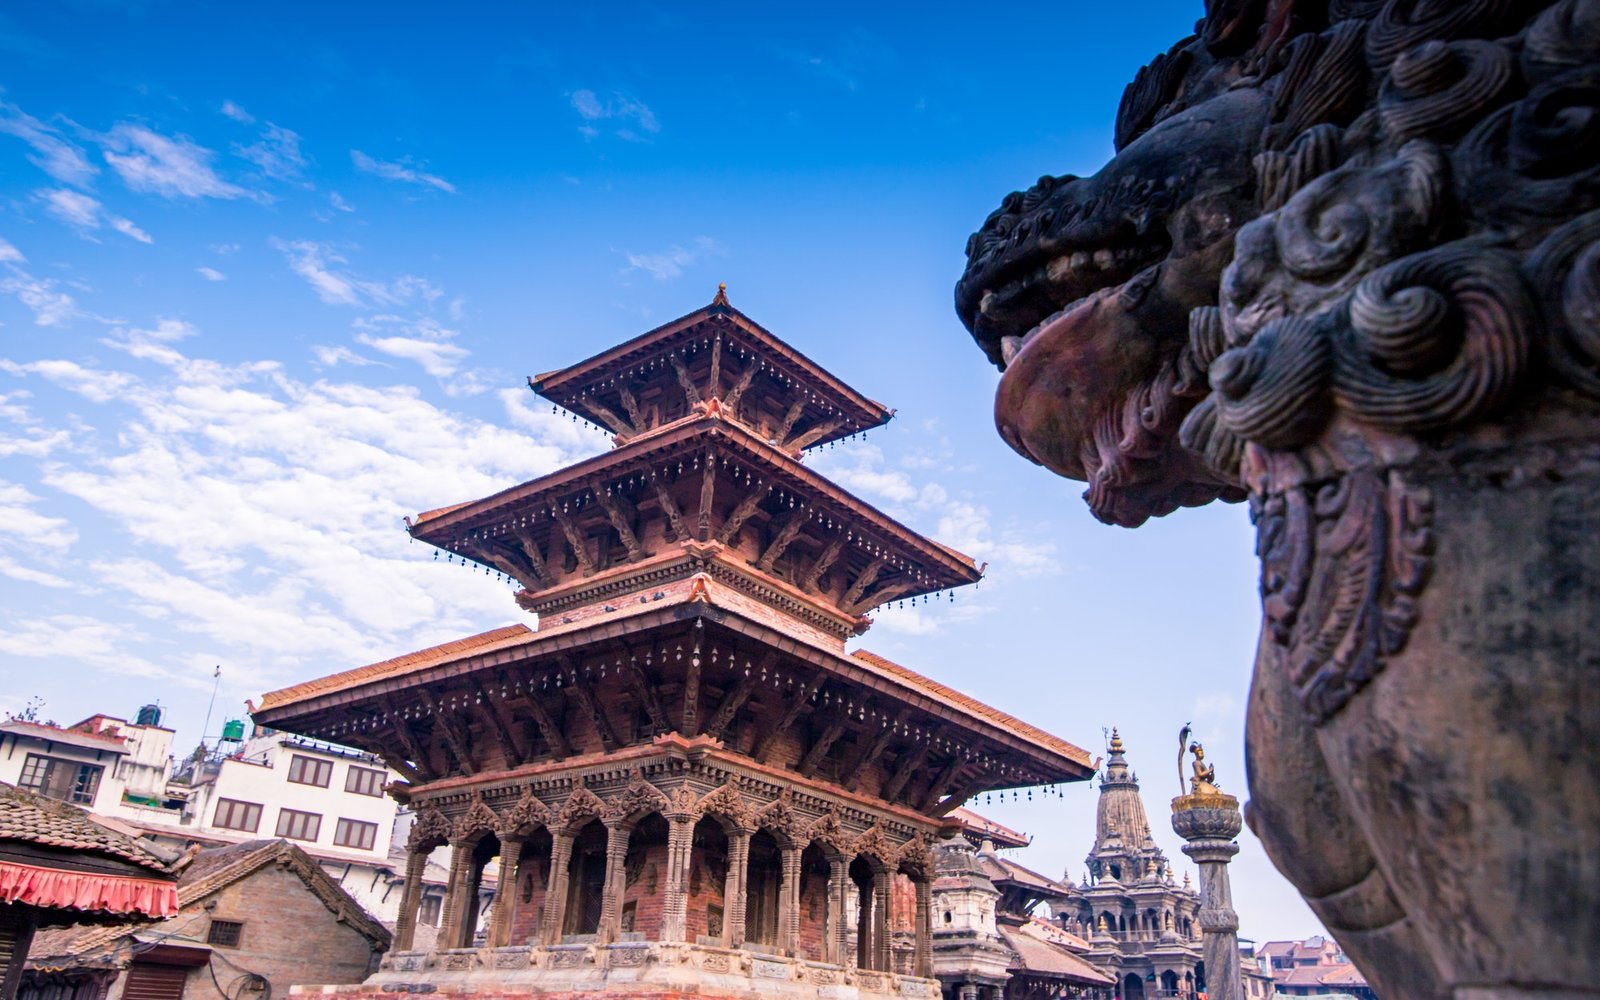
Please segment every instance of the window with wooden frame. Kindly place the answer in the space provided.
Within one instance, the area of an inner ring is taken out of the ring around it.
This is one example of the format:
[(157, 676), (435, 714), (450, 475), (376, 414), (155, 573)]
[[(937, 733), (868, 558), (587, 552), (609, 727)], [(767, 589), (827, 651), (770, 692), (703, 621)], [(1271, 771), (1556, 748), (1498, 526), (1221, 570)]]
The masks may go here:
[(336, 825), (334, 844), (338, 846), (350, 847), (362, 850), (369, 850), (374, 846), (377, 830), (377, 823), (340, 818)]
[(226, 947), (238, 947), (241, 940), (243, 923), (239, 921), (212, 919), (208, 928), (207, 939), (208, 944)]
[(442, 897), (433, 895), (423, 897), (419, 910), (418, 921), (423, 924), (437, 927), (440, 921), (442, 906)]
[(18, 781), (20, 787), (50, 798), (82, 805), (93, 805), (103, 771), (101, 766), (28, 753)]
[(328, 787), (331, 781), (332, 762), (297, 754), (292, 756), (288, 773), (288, 781), (320, 787)]
[(259, 826), (263, 806), (259, 804), (224, 798), (219, 798), (213, 816), (213, 826), (223, 829), (237, 830), (242, 832), (255, 833)]
[(321, 815), (284, 808), (279, 811), (275, 836), (282, 838), (306, 841), (315, 841), (319, 835)]
[(348, 767), (345, 792), (375, 797), (382, 797), (387, 776), (385, 771), (353, 766)]

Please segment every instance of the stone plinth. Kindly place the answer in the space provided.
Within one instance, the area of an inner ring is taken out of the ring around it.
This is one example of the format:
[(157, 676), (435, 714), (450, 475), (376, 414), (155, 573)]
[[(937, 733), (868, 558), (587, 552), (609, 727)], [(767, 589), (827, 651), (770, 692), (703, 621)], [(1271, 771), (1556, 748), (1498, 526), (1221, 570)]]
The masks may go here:
[(378, 971), (360, 985), (291, 987), (291, 996), (341, 996), (349, 1000), (408, 999), (417, 992), (470, 995), (477, 999), (539, 995), (548, 998), (605, 994), (606, 998), (654, 998), (709, 997), (748, 998), (755, 992), (774, 1000), (937, 1000), (941, 990), (936, 980), (854, 968), (735, 949), (678, 943), (622, 942), (403, 952), (386, 954)]
[(1214, 1000), (1243, 1000), (1243, 991), (1237, 938), (1238, 918), (1233, 907), (1227, 865), (1240, 848), (1234, 839), (1242, 829), (1242, 817), (1237, 798), (1230, 795), (1215, 793), (1180, 796), (1172, 800), (1173, 828), (1186, 842), (1181, 850), (1199, 865), (1201, 897), (1199, 920), (1203, 936), (1207, 994)]

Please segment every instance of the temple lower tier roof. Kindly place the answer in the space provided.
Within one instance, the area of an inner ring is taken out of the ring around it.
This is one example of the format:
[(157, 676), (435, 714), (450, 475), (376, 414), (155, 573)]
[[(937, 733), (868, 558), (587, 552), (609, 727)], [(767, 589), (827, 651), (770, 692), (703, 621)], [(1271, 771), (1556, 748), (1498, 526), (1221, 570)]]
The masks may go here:
[(418, 787), (449, 779), (554, 766), (580, 768), (669, 734), (708, 739), (771, 770), (932, 815), (943, 815), (980, 791), (1087, 779), (1093, 773), (1084, 750), (870, 652), (844, 653), (826, 636), (706, 573), (559, 619), (545, 619), (537, 631), (517, 624), (270, 693), (255, 712), (257, 723), (376, 752)]

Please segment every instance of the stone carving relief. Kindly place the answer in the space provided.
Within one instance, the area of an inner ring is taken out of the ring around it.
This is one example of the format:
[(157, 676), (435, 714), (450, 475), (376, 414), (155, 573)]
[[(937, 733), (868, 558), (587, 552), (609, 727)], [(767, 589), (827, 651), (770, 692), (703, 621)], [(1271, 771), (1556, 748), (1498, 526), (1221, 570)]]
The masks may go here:
[(995, 402), (998, 431), (1023, 456), (1089, 485), (1084, 498), (1099, 519), (1129, 528), (1187, 505), (1248, 499), (1258, 532), (1263, 623), (1248, 724), (1252, 828), (1382, 994), (1439, 998), (1461, 986), (1499, 995), (1524, 982), (1587, 990), (1600, 964), (1582, 942), (1600, 939), (1600, 897), (1591, 832), (1600, 827), (1600, 709), (1589, 695), (1600, 665), (1591, 625), (1600, 615), (1600, 0), (1210, 0), (1199, 28), (1136, 75), (1116, 113), (1117, 154), (1096, 176), (1049, 178), (1007, 197), (971, 239), (956, 307), (981, 348), (1004, 372)]
[(554, 826), (569, 833), (575, 833), (591, 820), (604, 818), (606, 811), (606, 804), (587, 787), (580, 785), (574, 788), (555, 816)]
[(527, 789), (525, 789), (517, 801), (502, 817), (496, 832), (503, 836), (512, 835), (525, 835), (540, 827), (548, 827), (551, 821), (551, 815), (547, 806)]
[(500, 817), (479, 796), (474, 795), (468, 811), (459, 818), (454, 826), (451, 843), (461, 843), (476, 838), (485, 832), (494, 832), (500, 823)]
[(426, 850), (449, 842), (452, 831), (449, 821), (436, 807), (429, 807), (422, 810), (413, 824), (408, 837), (408, 849), (412, 851)]
[(695, 810), (698, 817), (710, 815), (725, 818), (740, 830), (751, 831), (755, 829), (754, 814), (747, 802), (732, 783), (726, 783), (706, 794), (697, 804)]
[(654, 812), (665, 812), (670, 804), (667, 796), (635, 774), (627, 787), (604, 805), (603, 818), (609, 822), (619, 822)]

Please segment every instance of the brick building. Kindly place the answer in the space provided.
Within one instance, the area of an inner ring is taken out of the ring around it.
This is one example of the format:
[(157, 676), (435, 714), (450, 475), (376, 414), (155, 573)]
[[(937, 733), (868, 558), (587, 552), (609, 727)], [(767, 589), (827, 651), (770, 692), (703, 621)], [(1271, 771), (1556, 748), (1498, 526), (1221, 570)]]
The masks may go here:
[[(966, 556), (919, 535), (805, 467), (804, 451), (885, 423), (892, 415), (731, 307), (721, 291), (712, 304), (576, 365), (529, 380), (537, 394), (614, 431), (614, 450), (493, 496), (418, 515), (409, 532), (474, 571), (502, 574), (520, 585), (515, 602), (539, 618), (270, 693), (255, 713), (257, 723), (374, 752), (407, 780), (396, 791), (418, 814), (408, 838), (407, 891), (392, 953), (367, 988), (595, 990), (626, 981), (634, 992), (815, 994), (841, 984), (868, 994), (931, 995), (932, 847), (950, 812), (976, 792), (1088, 779), (1092, 771), (1085, 751), (901, 666), (844, 644), (871, 625), (866, 613), (890, 601), (926, 602), (982, 576)], [(415, 904), (430, 853), (452, 848), (448, 898), (435, 949), (415, 948)], [(486, 870), (497, 869), (501, 887), (484, 929), (473, 901)], [(896, 939), (911, 941), (904, 963), (896, 963)]]
[(287, 996), (291, 985), (302, 983), (357, 983), (374, 970), (391, 937), (303, 851), (282, 840), (268, 840), (200, 851), (178, 877), (178, 912), (169, 920), (154, 926), (120, 925), (68, 927), (40, 932), (31, 951), (18, 1000), (245, 1000)]

